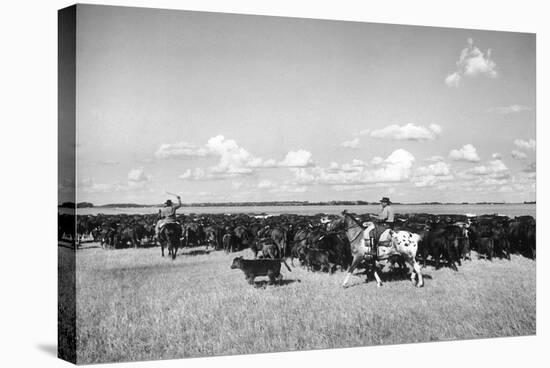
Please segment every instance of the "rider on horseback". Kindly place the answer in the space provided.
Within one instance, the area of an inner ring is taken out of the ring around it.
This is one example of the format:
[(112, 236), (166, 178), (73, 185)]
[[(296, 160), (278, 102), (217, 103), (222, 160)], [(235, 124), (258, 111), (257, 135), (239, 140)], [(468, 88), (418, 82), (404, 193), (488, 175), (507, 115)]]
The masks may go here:
[(176, 218), (176, 210), (180, 208), (182, 204), (180, 196), (177, 196), (178, 204), (174, 204), (169, 198), (165, 203), (165, 207), (159, 209), (158, 219), (159, 219), (155, 227), (155, 237), (158, 241), (159, 234), (162, 229), (166, 224), (171, 223), (177, 223)]
[(388, 246), (390, 242), (388, 238), (388, 241), (380, 239), (381, 235), (388, 229), (394, 229), (394, 211), (391, 205), (391, 200), (387, 197), (383, 197), (380, 202), (382, 209), (379, 215), (370, 215), (376, 219), (374, 228), (372, 232), (372, 238), (371, 237), (368, 231), (364, 231), (364, 238), (366, 242), (371, 242), (371, 238), (373, 243), (371, 244), (374, 254), (376, 251), (376, 246)]
[(383, 197), (380, 201), (382, 209), (379, 215), (374, 217), (378, 220), (378, 224), (386, 229), (388, 228), (393, 229), (394, 225), (394, 211), (391, 205), (391, 200), (387, 197)]

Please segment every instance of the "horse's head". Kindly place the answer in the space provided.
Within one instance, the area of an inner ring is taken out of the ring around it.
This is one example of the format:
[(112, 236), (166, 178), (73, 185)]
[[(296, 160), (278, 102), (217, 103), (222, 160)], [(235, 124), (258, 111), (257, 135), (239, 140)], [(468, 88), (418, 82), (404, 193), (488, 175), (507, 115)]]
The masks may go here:
[(375, 224), (371, 221), (366, 221), (368, 222), (363, 222), (362, 225), (364, 228), (369, 228), (369, 227), (374, 225)]

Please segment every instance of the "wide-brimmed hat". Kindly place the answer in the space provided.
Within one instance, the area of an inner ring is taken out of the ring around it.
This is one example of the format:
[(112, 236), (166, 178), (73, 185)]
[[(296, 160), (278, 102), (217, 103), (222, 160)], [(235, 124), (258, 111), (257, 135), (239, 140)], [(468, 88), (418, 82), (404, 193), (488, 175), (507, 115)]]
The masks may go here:
[(386, 203), (390, 204), (391, 202), (389, 198), (387, 197), (383, 197), (380, 201), (380, 203)]
[(168, 205), (172, 205), (172, 201), (169, 199), (163, 204)]

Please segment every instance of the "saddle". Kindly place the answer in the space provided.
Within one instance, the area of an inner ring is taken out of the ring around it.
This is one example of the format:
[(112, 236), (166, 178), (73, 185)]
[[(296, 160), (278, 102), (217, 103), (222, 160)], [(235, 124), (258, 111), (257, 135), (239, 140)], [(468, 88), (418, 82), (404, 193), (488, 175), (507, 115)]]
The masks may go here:
[(177, 224), (181, 226), (175, 219), (169, 217), (167, 218), (166, 218), (159, 220), (159, 224), (158, 226), (159, 234), (167, 224)]
[(387, 253), (392, 246), (392, 240), (393, 230), (383, 225), (371, 223), (367, 223), (367, 227), (364, 231), (363, 241), (363, 245), (368, 249), (369, 249), (372, 256), (376, 256)]

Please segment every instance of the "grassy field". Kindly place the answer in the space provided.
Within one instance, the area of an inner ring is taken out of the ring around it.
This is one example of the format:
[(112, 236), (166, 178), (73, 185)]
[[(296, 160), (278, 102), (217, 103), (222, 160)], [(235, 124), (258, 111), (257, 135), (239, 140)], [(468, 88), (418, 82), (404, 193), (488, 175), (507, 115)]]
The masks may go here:
[(77, 251), (77, 358), (79, 363), (139, 360), (345, 347), (384, 344), (525, 335), (535, 334), (536, 316), (535, 261), (513, 255), (512, 260), (475, 260), (466, 262), (459, 270), (424, 268), (425, 288), (414, 288), (405, 276), (400, 278), (391, 273), (382, 276), (387, 282), (379, 289), (374, 281), (365, 282), (366, 275), (360, 274), (351, 278), (352, 287), (344, 290), (341, 286), (345, 274), (339, 271), (332, 275), (308, 272), (298, 266), (291, 272), (282, 267), (285, 282), (278, 286), (267, 286), (260, 277), (256, 288), (247, 284), (242, 271), (229, 269), (232, 258), (238, 255), (252, 257), (249, 251), (228, 255), (221, 252), (206, 254), (196, 249), (186, 255), (179, 255), (175, 261), (160, 257), (160, 249), (104, 250), (94, 248)]

